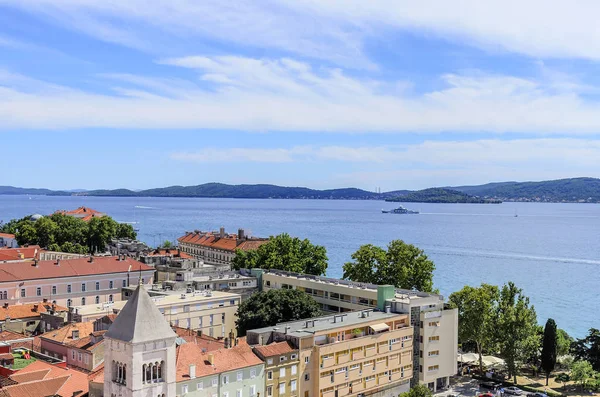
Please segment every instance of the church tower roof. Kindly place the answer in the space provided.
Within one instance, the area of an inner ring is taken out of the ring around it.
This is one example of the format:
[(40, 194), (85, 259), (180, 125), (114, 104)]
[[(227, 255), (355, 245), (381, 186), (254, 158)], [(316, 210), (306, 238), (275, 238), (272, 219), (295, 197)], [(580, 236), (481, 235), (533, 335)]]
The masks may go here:
[(138, 286), (106, 333), (104, 337), (131, 343), (140, 343), (174, 338), (177, 336), (171, 328), (165, 318), (160, 312), (142, 285)]

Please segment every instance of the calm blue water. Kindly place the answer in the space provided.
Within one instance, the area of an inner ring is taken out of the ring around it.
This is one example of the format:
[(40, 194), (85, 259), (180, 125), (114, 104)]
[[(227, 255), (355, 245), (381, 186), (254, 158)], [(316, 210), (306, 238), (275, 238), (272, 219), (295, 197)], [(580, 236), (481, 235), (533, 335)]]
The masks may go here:
[(167, 239), (172, 241), (185, 232), (196, 229), (215, 230), (222, 226), (232, 233), (242, 226), (256, 236), (266, 236), (287, 232), (325, 246), (330, 260), (328, 276), (341, 277), (341, 266), (360, 245), (368, 243), (383, 245), (393, 239), (402, 239), (423, 248), (436, 264), (435, 285), (445, 296), (467, 284), (476, 285), (482, 282), (500, 285), (511, 280), (524, 290), (536, 307), (540, 323), (544, 323), (548, 317), (554, 318), (559, 326), (575, 336), (583, 336), (590, 327), (600, 327), (600, 205), (578, 204), (504, 203), (500, 205), (440, 204), (406, 204), (410, 208), (422, 210), (422, 214), (411, 216), (381, 214), (381, 209), (394, 207), (393, 203), (373, 201), (196, 199), (174, 198), (104, 198), (80, 197), (0, 196), (0, 219), (5, 221), (33, 213), (48, 214), (58, 209), (71, 209), (84, 205), (107, 213), (119, 221), (138, 221), (140, 239), (151, 245)]

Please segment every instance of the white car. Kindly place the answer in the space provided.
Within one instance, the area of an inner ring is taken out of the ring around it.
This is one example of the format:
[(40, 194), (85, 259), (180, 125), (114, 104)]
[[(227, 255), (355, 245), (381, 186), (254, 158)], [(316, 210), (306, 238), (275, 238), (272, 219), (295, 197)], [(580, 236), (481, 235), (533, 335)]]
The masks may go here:
[(520, 395), (523, 393), (522, 390), (514, 386), (512, 386), (504, 388), (504, 393), (514, 395)]

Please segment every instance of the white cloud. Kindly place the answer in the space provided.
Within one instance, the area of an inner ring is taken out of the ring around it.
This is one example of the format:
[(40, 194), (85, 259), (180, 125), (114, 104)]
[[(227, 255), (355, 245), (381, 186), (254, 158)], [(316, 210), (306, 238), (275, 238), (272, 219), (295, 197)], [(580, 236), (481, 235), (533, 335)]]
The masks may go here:
[(508, 76), (479, 74), (442, 76), (446, 87), (418, 95), (404, 93), (396, 88), (402, 84), (351, 77), (339, 69), (313, 68), (308, 64), (289, 59), (258, 59), (230, 56), (216, 57), (190, 57), (161, 60), (165, 64), (190, 68), (198, 72), (198, 80), (169, 79), (121, 74), (101, 76), (116, 95), (100, 94), (47, 83), (12, 73), (0, 73), (0, 107), (1, 129), (37, 128), (44, 129), (101, 127), (114, 128), (232, 129), (241, 130), (364, 132), (491, 132), (597, 134), (600, 129), (600, 103), (591, 99), (584, 99), (577, 89), (563, 85), (558, 91), (553, 81), (538, 81)]
[(449, 0), (440, 2), (404, 0), (238, 0), (234, 1), (216, 0), (157, 0), (149, 2), (142, 0), (117, 1), (75, 0), (0, 0), (0, 4), (10, 5), (34, 13), (59, 24), (100, 39), (150, 51), (165, 51), (183, 46), (198, 50), (200, 39), (212, 39), (223, 43), (269, 49), (335, 62), (347, 66), (374, 67), (364, 52), (365, 42), (386, 32), (403, 31), (474, 46), (493, 51), (508, 51), (538, 58), (576, 58), (600, 60), (600, 49), (597, 45), (600, 35), (596, 19), (600, 12), (600, 4), (594, 0), (569, 1), (565, 0), (545, 1), (490, 0), (486, 1)]

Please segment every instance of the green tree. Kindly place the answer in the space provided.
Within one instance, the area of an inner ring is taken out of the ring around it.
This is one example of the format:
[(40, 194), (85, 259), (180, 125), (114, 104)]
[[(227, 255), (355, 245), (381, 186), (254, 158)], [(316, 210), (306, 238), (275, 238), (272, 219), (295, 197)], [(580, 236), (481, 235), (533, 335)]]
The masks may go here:
[(413, 387), (407, 392), (400, 394), (400, 397), (431, 397), (434, 395), (426, 385), (418, 384)]
[(92, 218), (88, 223), (88, 242), (89, 252), (104, 251), (106, 246), (110, 241), (110, 240), (116, 236), (118, 223), (109, 217), (105, 216), (106, 217)]
[(583, 390), (587, 382), (595, 377), (596, 375), (591, 363), (585, 360), (583, 360), (574, 362), (571, 370), (570, 379), (576, 383), (580, 385), (581, 389)]
[(26, 221), (19, 224), (18, 228), (15, 236), (19, 245), (23, 246), (29, 244), (38, 244), (37, 232), (34, 226), (34, 223), (30, 221)]
[(570, 381), (570, 377), (569, 374), (565, 373), (560, 373), (555, 377), (555, 381), (563, 384), (562, 386), (563, 390), (564, 390), (566, 383)]
[(586, 337), (582, 339), (578, 339), (572, 344), (571, 349), (572, 354), (575, 356), (576, 360), (585, 360), (589, 362), (595, 371), (600, 371), (600, 330), (591, 327)]
[(232, 262), (232, 266), (236, 269), (245, 268), (278, 269), (292, 272), (319, 275), (324, 275), (326, 271), (328, 259), (326, 253), (326, 249), (322, 246), (314, 245), (307, 239), (302, 240), (296, 237), (292, 237), (286, 233), (274, 237), (272, 236), (267, 243), (260, 245), (258, 249), (245, 251), (237, 250)]
[(572, 337), (568, 335), (568, 333), (562, 329), (557, 329), (557, 356), (559, 357), (564, 356), (569, 354), (571, 345), (575, 341)]
[(499, 294), (498, 287), (486, 284), (483, 284), (479, 287), (464, 286), (460, 291), (452, 293), (449, 297), (449, 302), (452, 307), (458, 310), (458, 334), (460, 343), (474, 343), (479, 357), (480, 372), (483, 373), (483, 367), (482, 358), (483, 352), (491, 348), (494, 342), (493, 337), (493, 321), (496, 311), (496, 306)]
[(131, 224), (119, 223), (117, 225), (116, 234), (115, 238), (122, 238), (135, 240), (137, 238), (137, 234), (135, 230)]
[(287, 289), (274, 289), (267, 291), (259, 292), (254, 294), (249, 298), (241, 303), (238, 309), (236, 324), (238, 335), (244, 336), (248, 330), (276, 325), (278, 323), (320, 316), (321, 312), (320, 305), (310, 296), (299, 290)]
[(163, 244), (162, 243), (162, 248), (169, 249), (173, 247), (173, 245), (170, 240), (165, 240)]
[(534, 354), (536, 349), (539, 349), (540, 341), (536, 331), (537, 323), (536, 313), (534, 307), (530, 305), (529, 298), (524, 295), (521, 289), (517, 288), (514, 283), (510, 282), (503, 286), (500, 292), (496, 313), (494, 326), (495, 332), (496, 342), (502, 356), (505, 360), (507, 367), (509, 377), (513, 375), (515, 385), (517, 382), (516, 376), (518, 367), (516, 363), (523, 362)]
[(55, 235), (58, 231), (58, 227), (55, 222), (48, 217), (43, 217), (34, 222), (34, 227), (36, 231), (37, 240), (38, 244), (42, 247), (47, 247), (51, 244), (55, 242)]
[(543, 335), (541, 359), (541, 366), (545, 373), (546, 377), (546, 385), (547, 387), (550, 374), (555, 368), (557, 360), (557, 327), (555, 321), (552, 319), (548, 319), (545, 326)]
[(57, 230), (55, 232), (55, 242), (60, 245), (62, 245), (67, 242), (76, 243), (85, 243), (88, 226), (86, 222), (81, 219), (59, 213), (55, 213), (49, 217), (57, 226)]
[(353, 262), (346, 262), (343, 267), (343, 277), (352, 281), (379, 284), (386, 284), (393, 285), (399, 288), (429, 292), (433, 292), (433, 273), (435, 265), (422, 250), (411, 244), (408, 244), (401, 240), (393, 240), (388, 245), (386, 250), (369, 244), (361, 246), (352, 256)]

